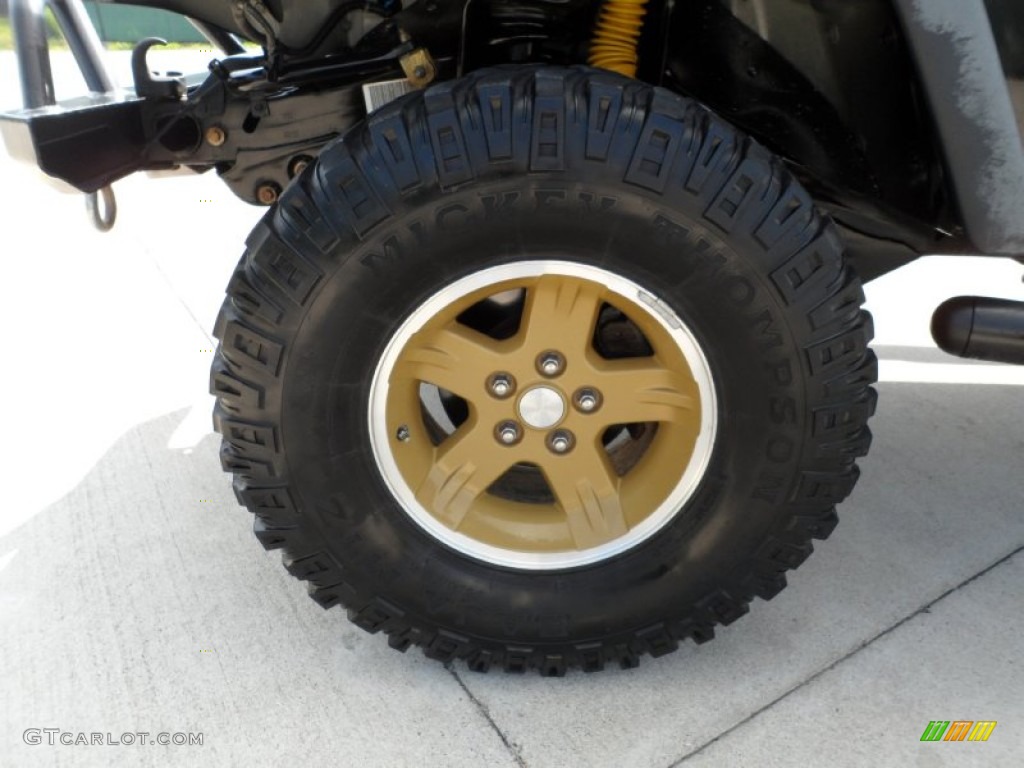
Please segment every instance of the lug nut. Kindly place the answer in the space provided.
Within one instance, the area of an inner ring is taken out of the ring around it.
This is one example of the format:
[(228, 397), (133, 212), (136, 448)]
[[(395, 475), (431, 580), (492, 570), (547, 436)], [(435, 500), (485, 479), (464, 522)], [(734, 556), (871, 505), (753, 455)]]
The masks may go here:
[(409, 441), (411, 435), (409, 429), (407, 425), (401, 425), (396, 432), (396, 438), (401, 442), (405, 442)]
[(558, 351), (547, 351), (538, 356), (537, 363), (537, 368), (540, 373), (547, 377), (553, 377), (559, 375), (565, 369), (565, 359)]
[(595, 411), (601, 405), (601, 396), (599, 392), (592, 388), (582, 388), (577, 390), (573, 397), (573, 401), (578, 410), (584, 413), (590, 413)]
[(223, 145), (226, 141), (227, 135), (225, 130), (220, 125), (213, 125), (208, 128), (205, 133), (205, 140), (210, 146), (219, 147)]
[(496, 438), (503, 444), (508, 446), (513, 445), (519, 441), (521, 437), (521, 430), (518, 424), (512, 421), (505, 421), (498, 424), (495, 430)]
[(547, 440), (547, 444), (550, 450), (557, 454), (564, 454), (569, 452), (574, 447), (575, 439), (573, 433), (567, 430), (561, 429), (550, 433)]
[(496, 398), (503, 399), (507, 397), (513, 393), (515, 389), (515, 379), (509, 373), (499, 372), (491, 375), (487, 381), (487, 387), (490, 393)]

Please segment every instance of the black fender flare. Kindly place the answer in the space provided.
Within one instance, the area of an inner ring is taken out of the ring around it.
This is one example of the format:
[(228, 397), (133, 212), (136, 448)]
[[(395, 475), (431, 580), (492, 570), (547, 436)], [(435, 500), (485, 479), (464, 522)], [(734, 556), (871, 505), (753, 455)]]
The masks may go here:
[[(1007, 87), (988, 11), (983, 0), (894, 0), (913, 52), (942, 143), (950, 179), (969, 241), (982, 253), (1016, 255), (1024, 253), (1024, 148)], [(1024, 28), (1024, 11), (1018, 11), (1016, 23)]]

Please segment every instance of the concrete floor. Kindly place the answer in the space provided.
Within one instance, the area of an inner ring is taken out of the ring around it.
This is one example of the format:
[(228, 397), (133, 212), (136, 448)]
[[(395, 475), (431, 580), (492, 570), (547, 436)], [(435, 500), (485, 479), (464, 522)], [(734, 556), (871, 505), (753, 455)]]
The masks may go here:
[[(401, 656), (348, 623), (340, 611), (323, 612), (250, 533), (250, 514), (237, 506), (219, 466), (206, 389), (213, 320), (245, 234), (261, 213), (237, 202), (213, 176), (119, 182), (120, 220), (114, 232), (102, 236), (88, 227), (80, 198), (53, 193), (22, 168), (0, 159), (0, 318), (3, 340), (0, 542), (0, 765), (258, 765), (303, 761), (345, 766), (581, 766), (1018, 766), (1024, 763), (1024, 407), (1024, 369), (958, 362), (933, 349), (926, 330), (931, 309), (946, 296), (971, 292), (1024, 299), (1020, 264), (931, 257), (869, 285), (882, 373), (874, 446), (836, 532), (790, 579), (790, 588), (701, 647), (691, 645), (632, 671), (549, 679), (473, 674), (427, 661), (416, 651)], [(71, 745), (25, 744), (29, 728), (104, 734), (202, 732), (203, 746)], [(921, 733), (933, 719), (999, 721), (988, 743), (920, 743)], [(10, 60), (0, 57), (0, 106), (9, 94)]]

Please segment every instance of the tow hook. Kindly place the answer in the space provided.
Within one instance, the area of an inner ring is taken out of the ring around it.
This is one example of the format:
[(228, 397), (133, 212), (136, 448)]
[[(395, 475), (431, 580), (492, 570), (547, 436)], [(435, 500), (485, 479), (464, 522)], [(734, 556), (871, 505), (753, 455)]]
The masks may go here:
[(100, 232), (109, 232), (115, 224), (117, 213), (116, 199), (112, 187), (108, 185), (96, 191), (86, 194), (85, 199), (87, 213), (93, 226)]
[(178, 72), (157, 73), (150, 70), (147, 63), (147, 56), (149, 49), (155, 46), (167, 45), (167, 41), (161, 38), (151, 37), (142, 40), (133, 48), (131, 62), (135, 91), (138, 97), (164, 99), (176, 101), (183, 99), (187, 91), (185, 78)]

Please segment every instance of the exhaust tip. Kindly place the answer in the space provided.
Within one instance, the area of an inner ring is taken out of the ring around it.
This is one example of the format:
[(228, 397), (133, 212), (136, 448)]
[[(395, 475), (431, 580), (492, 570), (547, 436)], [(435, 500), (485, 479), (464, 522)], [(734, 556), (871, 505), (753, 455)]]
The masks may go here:
[(955, 297), (944, 302), (934, 311), (931, 323), (931, 334), (939, 348), (950, 354), (966, 358), (974, 326), (976, 297)]
[(955, 297), (944, 302), (934, 312), (931, 325), (932, 336), (939, 348), (948, 353), (960, 357), (996, 362), (1024, 364), (1024, 303), (999, 299), (979, 297)]

